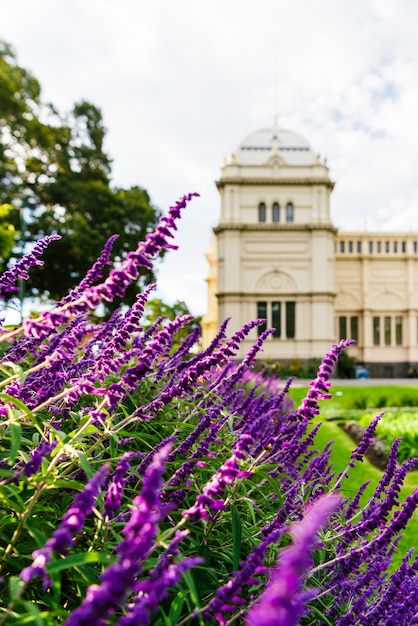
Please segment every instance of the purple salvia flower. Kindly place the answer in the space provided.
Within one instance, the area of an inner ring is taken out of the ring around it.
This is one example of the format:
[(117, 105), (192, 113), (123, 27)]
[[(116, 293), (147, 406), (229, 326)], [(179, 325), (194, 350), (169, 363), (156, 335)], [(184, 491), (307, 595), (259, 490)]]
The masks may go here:
[(126, 607), (128, 610), (126, 614), (116, 622), (116, 626), (136, 626), (140, 624), (144, 626), (150, 623), (150, 613), (157, 611), (161, 602), (166, 598), (169, 587), (175, 587), (181, 578), (183, 572), (203, 562), (200, 557), (187, 557), (178, 562), (173, 562), (173, 557), (178, 556), (179, 552), (178, 545), (188, 534), (187, 530), (183, 531), (177, 531), (175, 537), (170, 543), (168, 547), (160, 557), (156, 566), (150, 571), (147, 579), (138, 583), (135, 587), (136, 595), (132, 602)]
[(20, 576), (24, 581), (28, 581), (35, 576), (40, 576), (44, 582), (44, 586), (49, 586), (49, 581), (45, 567), (50, 560), (53, 553), (64, 555), (68, 554), (68, 549), (74, 542), (75, 535), (80, 532), (83, 527), (86, 516), (90, 514), (93, 508), (101, 486), (109, 470), (109, 465), (104, 465), (100, 469), (88, 482), (84, 489), (76, 495), (73, 503), (63, 517), (59, 528), (55, 530), (52, 536), (41, 549), (35, 550), (32, 554), (34, 560), (32, 565), (22, 570)]
[(340, 485), (344, 477), (348, 475), (349, 468), (354, 466), (356, 461), (363, 461), (363, 457), (365, 453), (372, 443), (377, 425), (383, 414), (381, 411), (370, 423), (364, 433), (362, 438), (360, 442), (351, 455), (347, 468), (340, 473), (335, 484), (334, 488), (337, 489)]
[[(171, 445), (176, 439), (178, 435), (173, 435), (164, 439), (158, 443), (154, 445), (154, 449), (149, 454), (145, 454), (143, 459), (140, 464), (136, 469), (136, 472), (141, 475), (144, 475), (150, 465), (153, 461), (156, 452), (160, 450), (166, 449), (169, 447), (171, 452)], [(171, 453), (167, 458), (168, 461), (170, 461)]]
[[(109, 372), (109, 366), (111, 367), (111, 371), (116, 372), (119, 368), (119, 360), (115, 358), (115, 353), (126, 347), (127, 343), (132, 339), (132, 334), (140, 330), (140, 324), (144, 309), (150, 293), (155, 288), (156, 284), (151, 284), (141, 293), (137, 295), (136, 300), (122, 320), (119, 321), (118, 327), (114, 329), (113, 335), (100, 352), (95, 363), (95, 371), (90, 373), (90, 375), (97, 375), (101, 381)], [(116, 359), (116, 364), (112, 364)]]
[(231, 456), (217, 471), (209, 482), (204, 486), (202, 494), (197, 496), (195, 504), (191, 507), (183, 512), (183, 516), (188, 516), (196, 521), (200, 519), (211, 519), (206, 510), (206, 506), (216, 511), (223, 510), (225, 507), (224, 499), (219, 498), (224, 492), (227, 485), (233, 483), (238, 477), (248, 476), (248, 472), (241, 471), (239, 465), (238, 461), (245, 459), (249, 452), (250, 446), (253, 441), (252, 437), (247, 434), (242, 434), (234, 448)]
[(113, 518), (116, 510), (120, 509), (124, 487), (129, 469), (130, 469), (130, 462), (135, 453), (133, 452), (126, 452), (120, 459), (112, 476), (106, 492), (103, 515), (106, 521)]
[(102, 251), (97, 259), (81, 281), (70, 293), (61, 300), (60, 304), (63, 304), (72, 301), (80, 296), (83, 291), (91, 286), (103, 277), (104, 269), (106, 265), (112, 265), (111, 258), (111, 254), (114, 243), (119, 236), (117, 233), (108, 238), (104, 246)]
[[(160, 391), (157, 397), (147, 405), (139, 408), (134, 411), (133, 415), (139, 419), (144, 418), (150, 419), (150, 414), (159, 411), (176, 397), (183, 396), (191, 390), (195, 391), (196, 381), (201, 381), (213, 377), (213, 369), (223, 367), (226, 362), (230, 360), (230, 355), (235, 354), (238, 349), (240, 340), (244, 339), (253, 327), (259, 325), (259, 319), (247, 324), (222, 346), (216, 351), (201, 358), (197, 359), (191, 359), (179, 378), (172, 380), (166, 388)], [(265, 337), (263, 333), (256, 345), (249, 352), (253, 359), (256, 353), (260, 348)], [(241, 371), (240, 368), (246, 369), (249, 366), (245, 362), (247, 355), (242, 364), (235, 369)], [(239, 372), (233, 379), (232, 383), (239, 379)], [(223, 380), (223, 376), (218, 379), (216, 384)], [(208, 388), (211, 389), (217, 385), (213, 384)], [(267, 334), (271, 332), (267, 330)]]
[(390, 579), (384, 590), (376, 597), (374, 602), (370, 606), (364, 619), (365, 626), (370, 626), (380, 624), (388, 624), (385, 620), (391, 607), (397, 605), (399, 601), (399, 596), (404, 596), (405, 592), (404, 584), (407, 579), (415, 577), (418, 569), (418, 558), (415, 559), (412, 565), (408, 563), (414, 551), (410, 550), (402, 560), (400, 567), (392, 574)]
[(359, 488), (356, 494), (352, 500), (347, 500), (347, 505), (344, 511), (344, 518), (349, 521), (351, 518), (358, 510), (361, 498), (365, 490), (370, 483), (370, 481), (365, 481)]
[(37, 242), (31, 252), (16, 261), (12, 268), (9, 269), (4, 272), (0, 279), (0, 294), (17, 290), (16, 283), (19, 278), (26, 280), (28, 280), (29, 276), (28, 272), (31, 267), (44, 265), (44, 261), (39, 258), (52, 241), (61, 239), (60, 235), (55, 234), (46, 236)]
[(43, 459), (54, 450), (58, 442), (57, 441), (49, 442), (44, 441), (39, 444), (33, 451), (31, 451), (29, 460), (25, 464), (23, 468), (23, 472), (26, 477), (30, 477), (38, 472), (41, 466)]
[(320, 365), (316, 378), (310, 384), (309, 390), (301, 405), (297, 411), (298, 414), (309, 419), (319, 413), (319, 409), (318, 400), (328, 399), (332, 396), (328, 392), (330, 384), (330, 379), (333, 372), (339, 356), (344, 349), (354, 344), (353, 339), (341, 340), (338, 344), (333, 345), (332, 350), (326, 354)]
[[(239, 365), (233, 369), (232, 374), (229, 375), (228, 380), (228, 384), (233, 384), (239, 381), (244, 372), (254, 365), (256, 355), (260, 351), (265, 340), (268, 336), (274, 332), (274, 329), (268, 329), (263, 331), (256, 341), (248, 351)], [(265, 320), (255, 320), (243, 327), (241, 336), (237, 333), (226, 345), (226, 350), (222, 353), (226, 356), (228, 356), (233, 346), (237, 350), (239, 346), (237, 341), (233, 341), (236, 336), (241, 341), (254, 326), (258, 326), (263, 324)], [(216, 388), (220, 383), (225, 384), (224, 372), (217, 377), (209, 388), (211, 390)]]
[(117, 547), (117, 560), (101, 574), (99, 584), (92, 585), (87, 589), (86, 596), (81, 605), (69, 615), (64, 626), (101, 626), (107, 622), (107, 618), (122, 606), (127, 596), (134, 588), (136, 578), (142, 569), (142, 562), (147, 556), (158, 532), (158, 524), (161, 518), (160, 503), (160, 492), (165, 463), (170, 451), (169, 445), (155, 454), (153, 461), (146, 471), (141, 492), (133, 501), (133, 507), (130, 518), (122, 530), (124, 538)]
[(41, 313), (36, 320), (30, 319), (24, 320), (23, 327), (26, 336), (45, 337), (53, 330), (68, 320), (75, 313), (79, 313), (94, 309), (102, 302), (111, 302), (117, 297), (123, 297), (128, 286), (139, 277), (139, 267), (152, 268), (151, 260), (162, 250), (175, 247), (167, 242), (167, 237), (174, 237), (171, 231), (176, 229), (175, 220), (180, 217), (180, 212), (192, 198), (198, 194), (192, 193), (185, 196), (169, 209), (168, 215), (161, 218), (154, 232), (147, 235), (145, 241), (139, 243), (136, 251), (129, 252), (118, 268), (113, 268), (106, 279), (102, 283), (87, 288), (76, 300), (68, 302), (52, 311)]
[(303, 581), (311, 564), (311, 551), (315, 545), (318, 532), (326, 523), (330, 515), (342, 501), (339, 495), (329, 494), (320, 498), (307, 510), (303, 519), (293, 524), (290, 531), (293, 541), (293, 545), (281, 551), (277, 567), (273, 572), (271, 579), (255, 605), (248, 611), (245, 626), (297, 626), (305, 610), (306, 594), (303, 590)]
[(2, 484), (17, 483), (22, 476), (30, 477), (37, 473), (39, 470), (45, 457), (54, 450), (58, 442), (56, 441), (51, 442), (43, 441), (35, 449), (30, 452), (29, 460), (22, 465), (20, 462), (18, 465), (19, 469), (11, 476), (0, 482)]
[(234, 612), (238, 606), (245, 606), (245, 601), (242, 597), (244, 589), (249, 586), (260, 585), (260, 581), (258, 575), (265, 574), (266, 568), (263, 564), (267, 551), (271, 545), (275, 545), (288, 529), (283, 523), (280, 528), (277, 528), (272, 531), (257, 545), (253, 547), (250, 553), (244, 561), (240, 563), (238, 571), (234, 572), (230, 577), (227, 583), (219, 587), (213, 597), (202, 612), (203, 619), (215, 617), (220, 625), (228, 622), (223, 614)]

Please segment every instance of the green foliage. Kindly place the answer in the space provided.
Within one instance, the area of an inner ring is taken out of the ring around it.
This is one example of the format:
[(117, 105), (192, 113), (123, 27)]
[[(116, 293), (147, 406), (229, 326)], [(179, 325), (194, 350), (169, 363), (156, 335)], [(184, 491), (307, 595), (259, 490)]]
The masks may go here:
[(171, 305), (164, 302), (161, 299), (155, 298), (147, 301), (144, 312), (143, 322), (144, 328), (148, 328), (157, 320), (162, 317), (166, 320), (174, 320), (179, 317), (191, 315), (192, 319), (177, 331), (175, 342), (173, 346), (175, 348), (194, 330), (200, 327), (201, 317), (192, 317), (186, 302), (177, 300)]
[(17, 232), (14, 226), (10, 222), (10, 215), (13, 210), (13, 206), (9, 204), (0, 204), (0, 271), (5, 270), (5, 261), (9, 258), (15, 243)]
[[(375, 415), (378, 411), (379, 406), (395, 408), (408, 407), (415, 407), (418, 403), (418, 387), (412, 383), (411, 385), (390, 385), (380, 386), (376, 385), (358, 386), (353, 386), (349, 385), (345, 386), (338, 385), (338, 380), (330, 388), (333, 397), (329, 400), (320, 402), (321, 411), (321, 415), (326, 418), (355, 419), (364, 413), (364, 409), (370, 409), (370, 414)], [(292, 387), (290, 393), (296, 404), (303, 398), (307, 388), (301, 387)]]
[(348, 379), (355, 378), (355, 371), (356, 359), (350, 356), (347, 352), (343, 352), (340, 357), (337, 364), (336, 373), (336, 377), (345, 379), (350, 378)]
[(263, 370), (266, 376), (276, 376), (279, 378), (285, 379), (290, 377), (294, 377), (304, 379), (311, 379), (315, 377), (322, 359), (314, 357), (315, 358), (310, 359), (308, 364), (304, 364), (300, 359), (296, 358), (290, 360), (289, 364), (285, 364), (279, 361), (274, 360), (264, 361), (258, 361), (257, 368)]
[[(389, 410), (384, 413), (377, 428), (377, 435), (390, 446), (398, 437), (402, 438), (399, 448), (398, 455), (400, 462), (410, 458), (418, 457), (418, 411), (412, 411), (401, 410), (397, 411)], [(364, 426), (368, 425), (373, 417), (368, 413), (359, 418), (359, 423)]]
[[(18, 198), (23, 204), (23, 210), (0, 214), (0, 257), (7, 261), (12, 254), (13, 242), (6, 236), (21, 228), (22, 215), (25, 219), (20, 239), (28, 243), (57, 232), (62, 235), (60, 255), (51, 247), (44, 255), (45, 267), (33, 270), (26, 292), (59, 299), (82, 278), (99, 255), (105, 241), (113, 234), (120, 235), (114, 246), (115, 259), (120, 259), (153, 229), (160, 214), (152, 204), (148, 192), (136, 185), (128, 189), (113, 188), (110, 183), (111, 175), (111, 159), (104, 149), (106, 134), (101, 111), (96, 105), (85, 101), (75, 104), (70, 114), (63, 118), (52, 105), (42, 103), (40, 83), (28, 71), (18, 65), (14, 51), (5, 43), (0, 41), (0, 202), (12, 204)], [(131, 303), (142, 285), (136, 285), (128, 290), (125, 302)], [(148, 270), (143, 273), (143, 280), (154, 280), (154, 274)]]

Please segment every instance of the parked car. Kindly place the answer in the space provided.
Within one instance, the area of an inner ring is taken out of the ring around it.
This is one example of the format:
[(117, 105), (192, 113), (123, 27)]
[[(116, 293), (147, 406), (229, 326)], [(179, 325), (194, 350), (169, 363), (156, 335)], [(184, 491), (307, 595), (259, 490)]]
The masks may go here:
[(370, 377), (370, 370), (366, 367), (362, 365), (357, 365), (355, 368), (355, 378), (358, 379), (369, 379)]

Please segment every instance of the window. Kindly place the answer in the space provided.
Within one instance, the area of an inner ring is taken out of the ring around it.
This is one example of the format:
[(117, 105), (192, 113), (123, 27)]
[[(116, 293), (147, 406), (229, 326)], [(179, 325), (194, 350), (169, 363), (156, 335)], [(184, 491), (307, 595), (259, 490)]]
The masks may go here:
[(267, 320), (263, 325), (257, 327), (258, 337), (268, 327), (276, 328), (271, 336), (275, 339), (295, 339), (295, 311), (296, 303), (293, 301), (282, 302), (278, 301), (269, 302), (265, 301), (257, 301), (257, 318)]
[(340, 241), (340, 253), (344, 253), (345, 251), (345, 243), (344, 241)]
[(280, 207), (279, 203), (275, 202), (272, 206), (272, 221), (275, 222), (279, 222), (280, 220)]
[(418, 250), (418, 242), (416, 241), (414, 241), (413, 244), (413, 250), (414, 254), (416, 254)]
[(358, 341), (358, 317), (353, 315), (350, 319), (350, 338), (356, 341)]
[(401, 246), (402, 246), (401, 250), (402, 248), (402, 253), (406, 253), (406, 242), (404, 241), (403, 240)]
[(295, 302), (287, 301), (286, 304), (286, 337), (289, 339), (293, 339), (295, 336)]
[(381, 253), (381, 241), (378, 241), (377, 244), (377, 252), (380, 253)]
[(386, 346), (392, 345), (391, 344), (391, 317), (385, 315), (384, 320), (384, 342)]
[(398, 243), (399, 242), (395, 241), (393, 243), (393, 252), (396, 253), (398, 252)]
[(357, 241), (357, 253), (361, 253), (362, 251), (362, 243), (361, 241)]
[(372, 254), (373, 252), (373, 241), (369, 241), (369, 253)]
[(258, 221), (261, 222), (266, 222), (266, 204), (263, 202), (261, 202), (258, 207)]
[(286, 222), (293, 222), (294, 220), (294, 207), (292, 203), (288, 203), (286, 206)]
[(380, 318), (378, 317), (373, 317), (373, 344), (376, 345), (380, 345)]
[(340, 340), (345, 339), (347, 339), (347, 319), (345, 316), (341, 316), (340, 318), (339, 316), (339, 338)]
[(390, 252), (390, 243), (391, 242), (387, 241), (385, 243), (385, 252), (388, 253)]
[[(265, 319), (267, 320), (267, 306), (267, 302), (263, 301), (261, 302), (257, 302), (257, 318)], [(257, 327), (258, 332), (258, 336), (260, 336), (265, 329), (266, 331), (267, 325), (267, 321), (266, 322), (262, 325)]]
[(348, 243), (348, 252), (351, 253), (353, 252), (353, 243), (354, 242), (350, 241)]
[(396, 316), (395, 319), (395, 339), (396, 345), (402, 345), (403, 338), (402, 333), (402, 323), (403, 321), (401, 316)]
[(281, 302), (272, 302), (271, 307), (272, 321), (272, 325), (275, 329), (272, 336), (275, 338), (281, 338)]

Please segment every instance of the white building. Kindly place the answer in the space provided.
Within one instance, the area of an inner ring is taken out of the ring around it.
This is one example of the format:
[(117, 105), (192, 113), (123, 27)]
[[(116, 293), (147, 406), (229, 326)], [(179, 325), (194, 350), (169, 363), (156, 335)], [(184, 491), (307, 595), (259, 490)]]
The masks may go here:
[[(266, 341), (260, 359), (287, 362), (294, 358), (305, 362), (324, 355), (335, 341), (343, 337), (353, 337), (358, 343), (349, 352), (370, 368), (373, 376), (403, 376), (418, 364), (418, 233), (338, 232), (331, 222), (330, 197), (334, 185), (328, 170), (301, 135), (273, 126), (253, 133), (246, 137), (230, 160), (224, 164), (217, 186), (221, 196), (221, 216), (207, 253), (210, 268), (208, 279), (208, 311), (203, 320), (203, 343), (207, 345), (225, 318), (231, 317), (230, 330), (235, 331), (251, 319), (262, 317), (277, 330)], [(257, 329), (242, 346), (242, 356), (256, 338)]]

